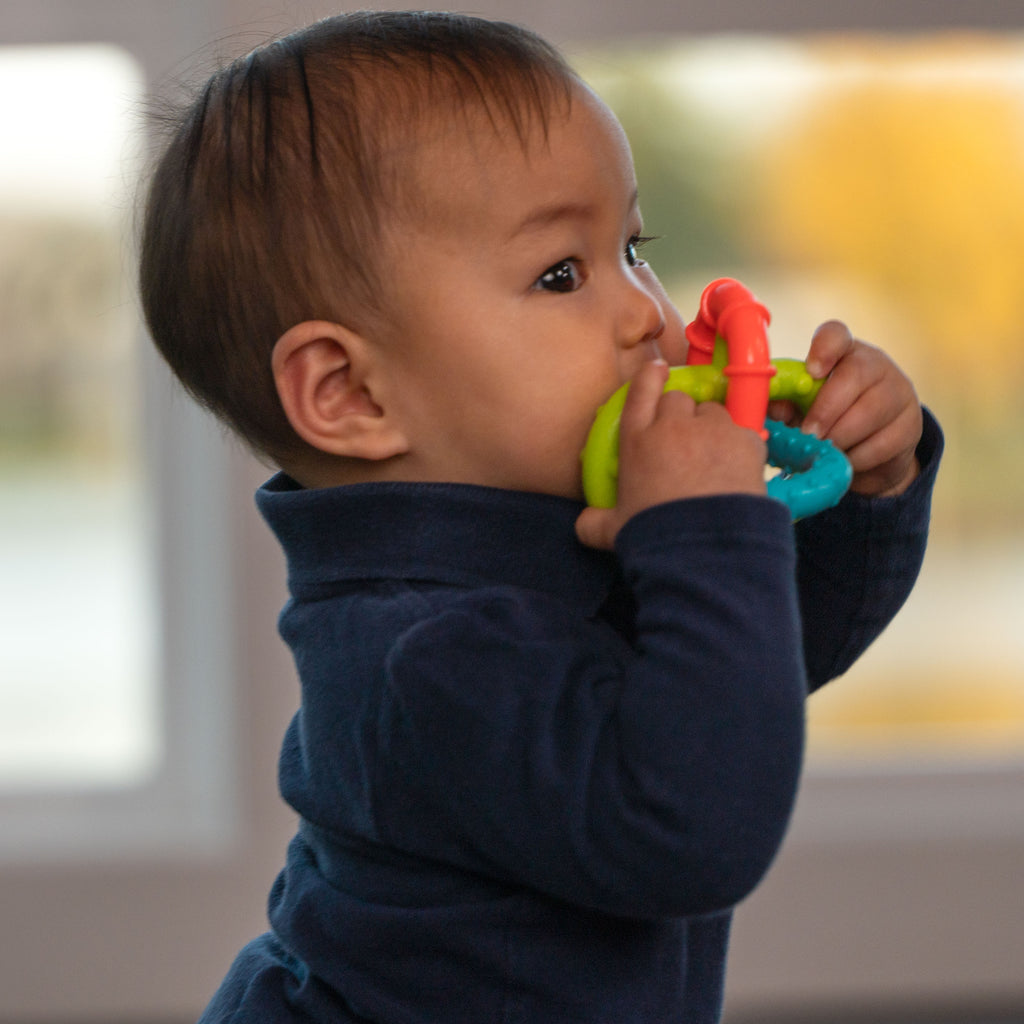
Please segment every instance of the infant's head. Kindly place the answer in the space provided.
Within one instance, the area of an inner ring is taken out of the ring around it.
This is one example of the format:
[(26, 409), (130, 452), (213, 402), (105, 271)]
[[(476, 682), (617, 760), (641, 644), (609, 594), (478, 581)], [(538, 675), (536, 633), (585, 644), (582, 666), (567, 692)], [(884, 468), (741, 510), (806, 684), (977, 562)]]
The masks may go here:
[[(189, 391), (249, 443), (309, 485), (368, 479), (448, 480), (576, 494), (574, 460), (585, 418), (633, 369), (640, 343), (661, 335), (676, 319), (656, 281), (636, 254), (640, 225), (629, 149), (616, 122), (552, 47), (531, 33), (509, 25), (449, 14), (373, 12), (333, 17), (257, 50), (213, 76), (184, 116), (154, 174), (145, 215), (141, 264), (142, 300), (152, 336), (171, 367)], [(582, 393), (571, 421), (548, 408), (567, 387)], [(536, 474), (514, 466), (520, 460), (553, 463)], [(608, 348), (598, 359), (581, 350), (581, 344)], [(624, 333), (608, 347), (604, 333)]]

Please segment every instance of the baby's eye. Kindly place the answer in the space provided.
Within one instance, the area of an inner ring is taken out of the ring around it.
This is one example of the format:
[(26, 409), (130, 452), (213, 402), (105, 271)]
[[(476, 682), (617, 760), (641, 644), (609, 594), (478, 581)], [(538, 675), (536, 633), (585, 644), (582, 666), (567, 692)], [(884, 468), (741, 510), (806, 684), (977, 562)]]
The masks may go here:
[(652, 236), (648, 236), (633, 235), (627, 243), (624, 254), (627, 264), (632, 267), (645, 266), (647, 262), (639, 256), (639, 252), (648, 243), (655, 240)]
[(535, 288), (560, 293), (569, 293), (575, 291), (582, 283), (582, 277), (576, 261), (569, 259), (558, 262), (550, 267), (540, 276), (535, 284)]

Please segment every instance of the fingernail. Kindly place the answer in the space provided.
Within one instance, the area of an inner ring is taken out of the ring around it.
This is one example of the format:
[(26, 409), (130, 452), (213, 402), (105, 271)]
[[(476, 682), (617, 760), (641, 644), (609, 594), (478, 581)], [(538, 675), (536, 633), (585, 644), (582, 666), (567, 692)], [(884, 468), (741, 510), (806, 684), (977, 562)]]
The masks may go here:
[(821, 438), (820, 428), (817, 423), (805, 421), (801, 426), (801, 431), (817, 439)]

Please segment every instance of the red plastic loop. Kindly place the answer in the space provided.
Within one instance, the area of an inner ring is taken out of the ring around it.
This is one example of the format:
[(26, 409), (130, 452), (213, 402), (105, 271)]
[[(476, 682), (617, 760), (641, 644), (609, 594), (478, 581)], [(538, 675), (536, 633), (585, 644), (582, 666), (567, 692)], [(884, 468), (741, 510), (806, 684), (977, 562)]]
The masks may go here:
[(771, 363), (767, 335), (770, 313), (745, 286), (731, 278), (723, 278), (712, 282), (703, 291), (697, 318), (685, 330), (690, 344), (687, 365), (705, 365), (713, 361), (716, 335), (725, 340), (728, 362), (723, 372), (729, 381), (725, 404), (736, 423), (754, 430), (765, 437), (764, 422), (767, 411), (770, 378), (777, 372)]

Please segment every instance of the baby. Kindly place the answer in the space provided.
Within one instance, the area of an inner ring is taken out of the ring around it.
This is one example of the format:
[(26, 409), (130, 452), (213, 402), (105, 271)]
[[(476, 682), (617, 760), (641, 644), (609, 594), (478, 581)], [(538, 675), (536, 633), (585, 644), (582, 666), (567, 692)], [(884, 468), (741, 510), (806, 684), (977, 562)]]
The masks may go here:
[[(731, 909), (756, 886), (780, 848), (802, 768), (804, 697), (854, 662), (905, 601), (922, 560), (942, 435), (893, 361), (831, 321), (811, 339), (807, 368), (826, 382), (802, 425), (844, 449), (854, 466), (853, 492), (836, 508), (793, 526), (785, 506), (764, 496), (764, 443), (718, 405), (663, 391), (668, 365), (686, 360), (684, 325), (648, 263), (631, 152), (617, 120), (547, 43), (515, 26), (446, 14), (385, 12), (336, 16), (258, 50), (215, 75), (181, 120), (151, 182), (142, 243), (141, 290), (152, 337), (186, 388), (281, 470), (256, 496), (287, 557), (291, 597), (280, 622), (302, 678), (302, 705), (283, 744), (280, 785), (301, 823), (270, 899), (271, 931), (244, 948), (206, 1012), (204, 1022), (703, 1023), (719, 1020)], [(583, 508), (579, 456), (597, 407), (625, 381), (632, 383), (622, 418), (618, 506)]]

